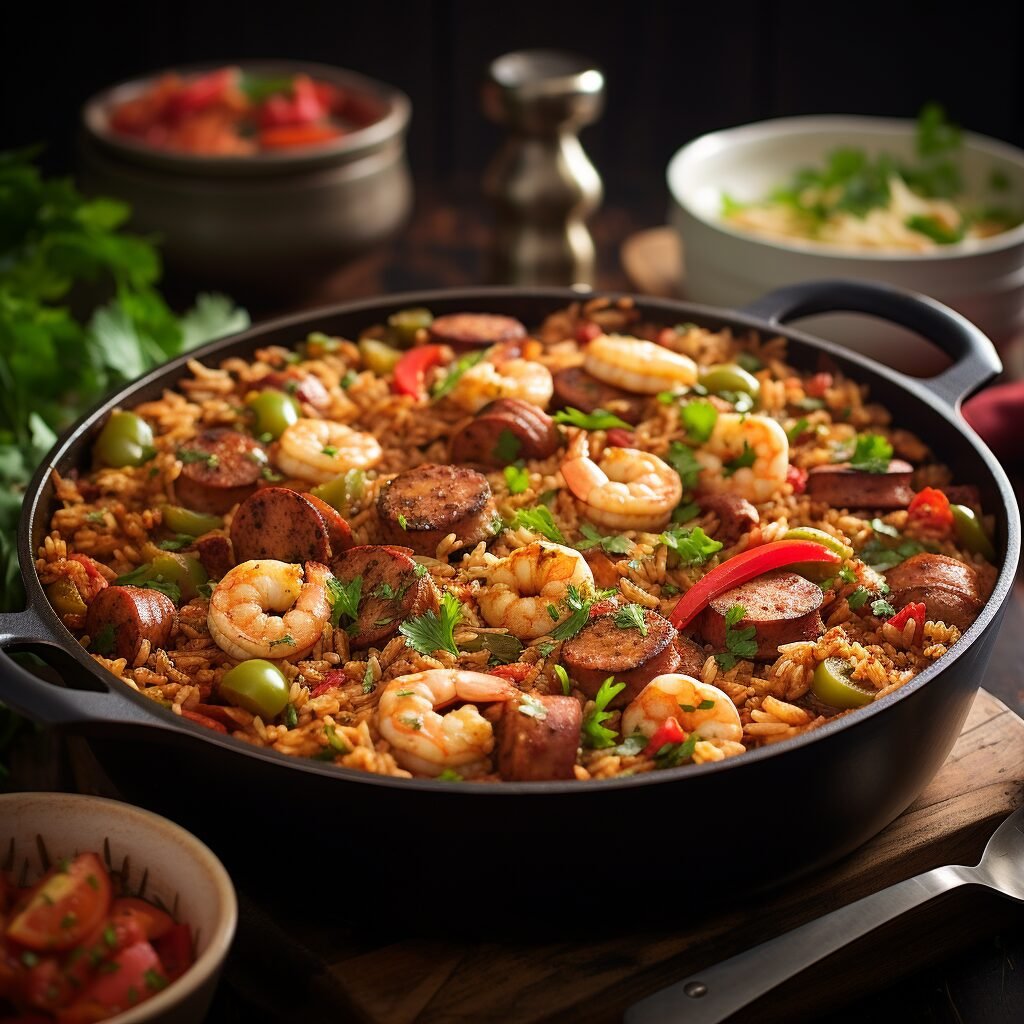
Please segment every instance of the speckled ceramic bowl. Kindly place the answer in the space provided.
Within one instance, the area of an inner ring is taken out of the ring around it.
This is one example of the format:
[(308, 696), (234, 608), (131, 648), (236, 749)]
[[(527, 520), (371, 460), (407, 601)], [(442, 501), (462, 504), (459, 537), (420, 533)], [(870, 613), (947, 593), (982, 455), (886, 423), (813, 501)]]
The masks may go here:
[(178, 920), (190, 924), (197, 953), (196, 962), (181, 978), (139, 1006), (109, 1019), (109, 1024), (193, 1024), (203, 1019), (213, 997), (219, 974), (234, 935), (237, 918), (237, 903), (231, 880), (218, 858), (195, 836), (165, 818), (127, 804), (101, 798), (59, 793), (17, 793), (0, 795), (0, 864), (31, 880), (46, 871), (45, 857), (51, 861), (80, 852), (96, 851), (127, 878), (128, 890), (171, 908)]

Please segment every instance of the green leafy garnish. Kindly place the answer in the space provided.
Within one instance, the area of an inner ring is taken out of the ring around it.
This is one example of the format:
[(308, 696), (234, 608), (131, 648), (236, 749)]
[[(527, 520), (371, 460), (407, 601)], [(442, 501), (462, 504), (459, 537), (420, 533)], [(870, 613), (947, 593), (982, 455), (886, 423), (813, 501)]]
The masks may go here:
[(806, 411), (815, 411), (824, 408), (826, 403), (823, 399), (815, 397), (806, 396), (793, 403), (797, 408)]
[(161, 574), (152, 575), (154, 569), (150, 563), (146, 563), (129, 573), (115, 579), (114, 585), (123, 586), (136, 586), (141, 588), (154, 590), (167, 596), (173, 603), (178, 604), (181, 599), (180, 585), (167, 579)]
[(537, 649), (540, 653), (542, 657), (548, 657), (554, 649), (556, 645), (548, 640), (537, 645)]
[(684, 490), (690, 490), (696, 486), (702, 467), (689, 447), (678, 441), (673, 441), (666, 456), (666, 460), (678, 474), (681, 480)]
[(619, 608), (613, 615), (613, 622), (620, 629), (638, 629), (643, 637), (648, 636), (648, 627), (645, 615), (645, 609), (637, 603), (629, 603)]
[(512, 430), (506, 427), (500, 431), (497, 442), (493, 450), (494, 457), (504, 464), (511, 464), (519, 457), (522, 446), (522, 441)]
[(239, 87), (254, 105), (260, 104), (274, 94), (291, 94), (294, 86), (294, 80), (292, 76), (262, 76), (244, 73), (239, 80)]
[(711, 710), (715, 705), (715, 701), (711, 699), (705, 699), (700, 704), (695, 706), (687, 704), (679, 704), (680, 709), (686, 713), (693, 713), (697, 711)]
[(549, 510), (544, 504), (530, 508), (522, 508), (517, 510), (510, 525), (515, 529), (524, 528), (539, 534), (556, 543), (565, 545), (566, 541)]
[(809, 421), (805, 418), (800, 418), (787, 432), (788, 439), (791, 444), (795, 443), (800, 436), (806, 431), (809, 425)]
[(739, 353), (736, 358), (736, 363), (743, 369), (750, 373), (754, 374), (763, 369), (765, 365), (761, 359), (749, 352), (744, 351)]
[(699, 444), (709, 440), (718, 418), (718, 412), (712, 403), (702, 400), (688, 402), (680, 407), (679, 416), (689, 438)]
[(524, 466), (509, 465), (504, 468), (504, 475), (510, 494), (520, 494), (526, 491), (529, 486), (529, 472)]
[(605, 710), (607, 706), (625, 687), (625, 683), (614, 683), (614, 677), (608, 677), (601, 685), (594, 699), (594, 707), (586, 716), (582, 725), (581, 734), (584, 745), (596, 749), (602, 749), (613, 745), (617, 734), (612, 730), (605, 727), (602, 723), (611, 717), (613, 713)]
[(555, 665), (553, 670), (559, 682), (564, 696), (569, 696), (571, 693), (571, 682), (566, 669), (560, 665)]
[(371, 592), (370, 596), (386, 600), (393, 600), (398, 596), (398, 592), (391, 585), (386, 582), (382, 582)]
[(578, 409), (571, 407), (556, 412), (553, 418), (556, 423), (572, 425), (587, 430), (604, 430), (617, 427), (632, 430), (632, 425), (626, 422), (619, 417), (602, 409), (596, 409), (590, 413), (585, 413)]
[(589, 523), (583, 522), (580, 526), (580, 531), (583, 535), (584, 539), (576, 542), (575, 547), (582, 551), (598, 546), (604, 551), (613, 554), (627, 554), (633, 546), (631, 541), (623, 535), (617, 535), (605, 536)]
[(722, 543), (709, 537), (700, 526), (691, 528), (677, 527), (662, 533), (660, 537), (661, 543), (675, 553), (679, 563), (688, 566), (702, 566), (709, 558), (723, 547)]
[(843, 566), (838, 572), (837, 575), (842, 582), (849, 584), (856, 582), (856, 575), (852, 569), (847, 566)]
[(463, 607), (454, 594), (446, 591), (442, 597), (439, 612), (429, 610), (421, 615), (410, 618), (399, 625), (399, 632), (406, 637), (406, 644), (422, 654), (431, 655), (440, 650), (445, 650), (457, 657), (459, 652), (454, 639), (454, 628), (463, 618)]
[(663, 745), (654, 755), (654, 760), (658, 769), (665, 769), (674, 768), (691, 759), (699, 738), (695, 732), (689, 736), (685, 741)]
[(211, 470), (216, 469), (219, 465), (219, 458), (216, 454), (203, 451), (199, 449), (181, 447), (176, 450), (176, 456), (183, 464), (203, 463), (206, 468)]
[(115, 647), (115, 631), (113, 625), (108, 623), (100, 629), (96, 635), (92, 637), (90, 646), (93, 651), (101, 655), (106, 656), (112, 653)]
[(464, 781), (464, 777), (454, 769), (446, 768), (436, 777), (437, 781), (450, 782), (459, 782)]
[(286, 706), (284, 713), (284, 725), (290, 730), (296, 728), (298, 721), (298, 717), (297, 710), (293, 704), (289, 702)]
[(404, 514), (400, 513), (397, 516), (397, 521), (400, 528), (404, 531), (408, 529), (408, 522), (407, 518)]
[(342, 616), (346, 616), (350, 620), (354, 622), (358, 617), (358, 610), (362, 595), (363, 577), (359, 574), (346, 584), (331, 575), (327, 579), (328, 599), (331, 605), (331, 625), (336, 628), (340, 625)]
[(956, 227), (952, 228), (934, 216), (915, 215), (906, 219), (904, 223), (907, 228), (923, 235), (941, 245), (954, 244), (963, 240), (966, 229), (966, 222), (962, 220)]
[(896, 614), (895, 608), (888, 600), (882, 598), (872, 602), (871, 607), (872, 614), (881, 618), (890, 618)]
[(741, 468), (752, 467), (756, 459), (756, 452), (745, 439), (742, 452), (733, 459), (723, 464), (723, 476), (728, 477), (732, 476), (735, 472)]
[(553, 630), (550, 635), (557, 641), (562, 641), (570, 638), (580, 631), (588, 621), (590, 609), (594, 599), (586, 597), (574, 584), (568, 584), (566, 596), (562, 603), (563, 607), (571, 612), (570, 616)]
[(865, 605), (871, 593), (864, 586), (860, 586), (848, 596), (847, 603), (851, 610), (857, 610)]
[(90, 523), (98, 525), (103, 525), (106, 520), (106, 510), (96, 510), (88, 513), (85, 518)]
[(484, 359), (487, 353), (486, 349), (465, 354), (453, 363), (444, 378), (435, 383), (431, 389), (431, 397), (436, 400), (441, 398), (450, 393), (465, 373)]
[(325, 724), (324, 729), (324, 733), (328, 742), (328, 746), (334, 753), (343, 755), (350, 753), (350, 749), (340, 736), (337, 735), (336, 727), (332, 724)]
[(154, 969), (150, 968), (144, 972), (143, 977), (147, 989), (154, 992), (160, 991), (169, 984), (168, 979)]
[(339, 383), (342, 389), (347, 391), (357, 379), (358, 375), (352, 370), (348, 370), (339, 381)]
[(518, 661), (523, 649), (522, 644), (517, 638), (509, 634), (491, 633), (479, 633), (473, 640), (462, 642), (461, 649), (470, 653), (486, 650), (490, 655), (489, 664), (510, 664)]
[(290, 634), (286, 634), (278, 639), (269, 642), (269, 647), (273, 648), (279, 645), (295, 646), (295, 639)]
[(855, 449), (850, 459), (850, 468), (860, 471), (879, 474), (887, 472), (893, 453), (892, 445), (882, 436), (873, 434), (863, 434), (857, 436)]
[(326, 445), (321, 449), (321, 453), (329, 457), (330, 458), (334, 458), (338, 453), (338, 448), (332, 445)]
[(172, 537), (161, 541), (157, 545), (161, 550), (170, 551), (177, 551), (191, 546), (194, 542), (195, 538), (189, 535), (183, 534), (177, 534)]
[(673, 523), (686, 523), (697, 517), (701, 511), (699, 504), (693, 501), (689, 501), (680, 504), (673, 512), (671, 519)]
[(734, 667), (738, 660), (753, 657), (757, 652), (756, 629), (753, 625), (740, 629), (736, 628), (747, 612), (741, 604), (735, 604), (730, 607), (725, 616), (725, 639), (727, 651), (715, 655), (716, 660), (724, 672)]
[(364, 671), (361, 688), (363, 694), (367, 694), (372, 693), (375, 688), (376, 682), (374, 678), (374, 672), (371, 664), (368, 662)]

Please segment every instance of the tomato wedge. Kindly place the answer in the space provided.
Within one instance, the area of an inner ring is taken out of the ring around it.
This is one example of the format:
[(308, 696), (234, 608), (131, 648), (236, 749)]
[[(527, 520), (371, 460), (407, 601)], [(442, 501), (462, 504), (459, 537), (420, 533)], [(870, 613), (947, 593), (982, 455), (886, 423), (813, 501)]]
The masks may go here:
[(164, 968), (164, 972), (169, 980), (174, 981), (183, 974), (193, 963), (192, 941), (190, 929), (187, 924), (176, 924), (159, 939), (153, 942)]
[(442, 365), (448, 361), (448, 351), (446, 346), (436, 345), (423, 345), (408, 351), (401, 356), (394, 368), (394, 390), (399, 394), (409, 395), (421, 399), (426, 397), (424, 382), (426, 371), (435, 366)]
[(34, 951), (70, 950), (98, 927), (107, 915), (111, 902), (111, 887), (109, 878), (99, 858), (94, 853), (82, 853), (65, 866), (59, 866), (47, 874), (32, 891), (28, 903), (12, 920), (6, 930), (7, 937)]
[(157, 953), (149, 942), (142, 941), (118, 952), (101, 966), (97, 974), (81, 997), (65, 1009), (57, 1012), (57, 1024), (92, 1024), (137, 1005), (167, 986), (169, 979)]
[(175, 925), (173, 918), (155, 905), (134, 897), (120, 897), (113, 901), (110, 913), (112, 924), (116, 926), (121, 922), (131, 921), (139, 927), (143, 938), (150, 941), (158, 939), (169, 932)]
[(682, 596), (669, 616), (671, 622), (678, 629), (684, 628), (717, 596), (769, 571), (798, 562), (821, 562), (837, 564), (843, 560), (837, 553), (816, 542), (800, 540), (780, 540), (743, 551), (711, 570)]

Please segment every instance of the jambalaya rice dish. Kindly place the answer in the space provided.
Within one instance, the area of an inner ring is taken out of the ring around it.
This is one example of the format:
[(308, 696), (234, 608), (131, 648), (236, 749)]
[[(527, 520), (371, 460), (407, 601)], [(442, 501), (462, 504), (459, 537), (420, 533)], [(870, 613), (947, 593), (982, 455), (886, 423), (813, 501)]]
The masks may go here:
[(92, 445), (93, 468), (57, 480), (58, 509), (37, 559), (38, 574), (63, 622), (107, 671), (173, 713), (249, 744), (366, 772), (470, 782), (610, 778), (720, 760), (799, 735), (888, 695), (949, 650), (984, 607), (997, 575), (991, 525), (974, 486), (957, 483), (918, 437), (891, 425), (891, 414), (840, 372), (803, 373), (787, 365), (785, 339), (647, 322), (629, 300), (598, 299), (557, 311), (536, 328), (498, 314), (401, 310), (356, 340), (317, 334), (210, 366), (193, 360), (175, 391), (110, 416)]

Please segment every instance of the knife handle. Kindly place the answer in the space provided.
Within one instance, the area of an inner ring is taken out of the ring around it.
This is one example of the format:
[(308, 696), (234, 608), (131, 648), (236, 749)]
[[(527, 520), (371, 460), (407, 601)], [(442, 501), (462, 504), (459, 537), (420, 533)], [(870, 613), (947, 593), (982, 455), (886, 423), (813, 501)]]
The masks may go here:
[(629, 1007), (624, 1016), (625, 1024), (717, 1024), (790, 978), (871, 931), (937, 896), (971, 880), (967, 869), (956, 866), (945, 866), (908, 879), (872, 894), (699, 972), (659, 991)]

